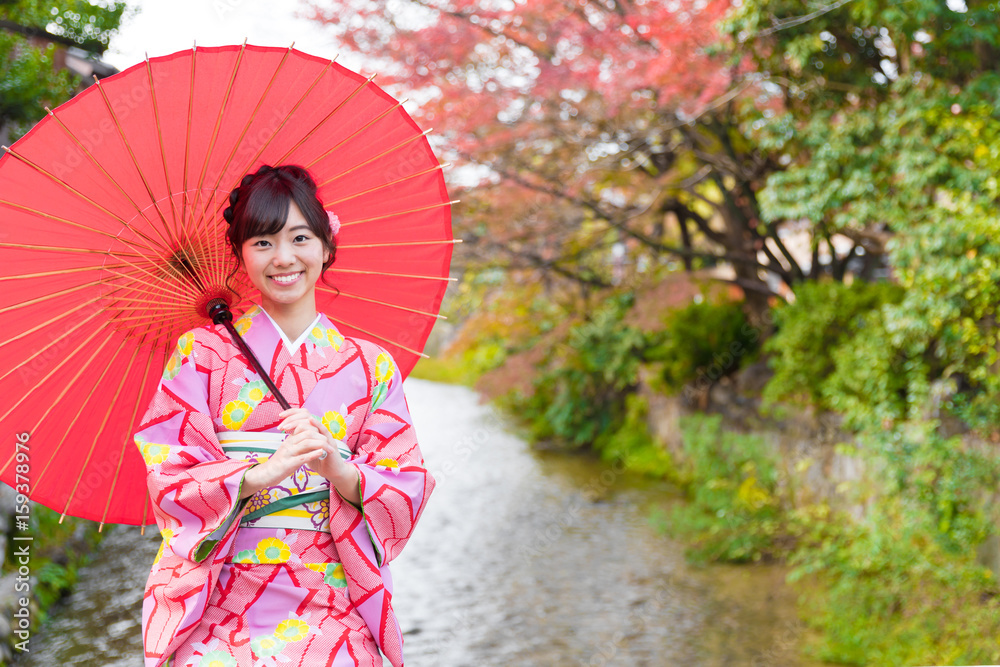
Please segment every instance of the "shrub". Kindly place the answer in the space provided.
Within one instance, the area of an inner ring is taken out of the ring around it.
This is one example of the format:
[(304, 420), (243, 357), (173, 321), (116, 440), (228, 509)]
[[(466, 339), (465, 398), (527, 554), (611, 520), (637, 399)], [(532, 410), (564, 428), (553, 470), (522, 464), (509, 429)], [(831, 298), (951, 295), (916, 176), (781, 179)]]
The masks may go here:
[(743, 364), (754, 360), (757, 356), (760, 331), (749, 325), (739, 303), (728, 300), (703, 300), (671, 312), (666, 316), (664, 329), (655, 336), (652, 345), (646, 355), (648, 359), (662, 363), (662, 382), (667, 392), (676, 393), (693, 381), (710, 384), (735, 371)]
[(661, 519), (662, 527), (672, 535), (685, 537), (691, 545), (687, 555), (695, 561), (726, 561), (735, 562), (756, 561), (777, 555), (787, 546), (780, 543), (789, 535), (779, 495), (779, 473), (774, 459), (759, 436), (731, 432), (721, 428), (721, 416), (700, 414), (682, 418), (681, 423), (684, 459), (676, 463), (679, 478), (686, 488), (689, 502), (674, 506), (666, 519)]
[[(883, 304), (899, 302), (903, 296), (903, 288), (888, 282), (871, 283), (857, 282), (851, 285), (830, 281), (802, 283), (796, 290), (794, 302), (775, 309), (773, 315), (777, 331), (764, 343), (764, 351), (770, 354), (769, 363), (774, 372), (764, 391), (764, 404), (768, 407), (782, 400), (810, 403), (822, 409), (832, 409), (831, 394), (826, 385), (836, 369), (838, 358), (847, 344), (857, 335), (868, 337), (881, 330), (878, 326), (877, 311)], [(882, 346), (881, 352), (887, 365), (894, 362)]]
[(647, 336), (637, 329), (622, 324), (622, 318), (632, 303), (632, 296), (626, 295), (613, 299), (589, 320), (571, 328), (564, 346), (554, 350), (547, 365), (533, 381), (533, 390), (530, 396), (509, 395), (505, 401), (508, 407), (528, 421), (534, 440), (552, 440), (574, 448), (593, 446), (600, 437), (619, 428), (624, 418), (626, 396), (635, 390), (638, 379), (638, 370), (648, 344)]

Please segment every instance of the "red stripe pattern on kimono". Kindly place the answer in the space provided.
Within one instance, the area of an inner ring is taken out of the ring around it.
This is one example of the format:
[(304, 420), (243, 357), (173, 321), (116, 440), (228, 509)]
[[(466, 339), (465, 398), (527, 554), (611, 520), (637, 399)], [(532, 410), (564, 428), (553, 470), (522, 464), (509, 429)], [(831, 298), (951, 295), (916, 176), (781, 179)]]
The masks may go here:
[[(282, 409), (221, 326), (207, 326), (182, 334), (134, 440), (147, 465), (147, 486), (163, 541), (150, 573), (144, 597), (142, 626), (146, 667), (161, 666), (200, 624), (227, 560), (232, 568), (240, 517), (249, 511), (239, 499), (243, 476), (253, 461), (228, 459), (216, 434), (225, 431), (275, 432)], [(390, 562), (398, 555), (410, 537), (435, 483), (422, 459), (402, 388), (402, 380), (390, 354), (372, 342), (344, 337), (322, 313), (298, 347), (290, 351), (273, 320), (256, 305), (234, 323), (292, 407), (304, 407), (352, 450), (348, 461), (359, 468), (361, 507), (353, 506), (332, 489), (329, 502), (330, 545), (324, 562), (341, 563), (350, 601), (391, 665), (402, 667), (402, 634), (392, 608)], [(328, 664), (332, 651), (325, 641), (298, 665)], [(212, 655), (223, 655), (226, 646), (215, 646)]]

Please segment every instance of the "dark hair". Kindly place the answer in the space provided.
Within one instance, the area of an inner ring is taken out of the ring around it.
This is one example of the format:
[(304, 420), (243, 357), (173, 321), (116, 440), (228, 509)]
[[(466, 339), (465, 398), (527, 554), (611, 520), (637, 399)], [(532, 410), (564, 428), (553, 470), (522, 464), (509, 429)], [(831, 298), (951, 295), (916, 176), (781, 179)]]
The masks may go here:
[(233, 189), (229, 196), (230, 206), (223, 211), (223, 216), (229, 226), (226, 236), (238, 264), (229, 277), (234, 276), (242, 262), (242, 247), (245, 241), (256, 236), (275, 234), (282, 229), (290, 211), (290, 202), (294, 201), (312, 231), (322, 242), (324, 247), (330, 254), (329, 259), (323, 264), (321, 277), (334, 261), (336, 250), (336, 242), (331, 233), (329, 217), (317, 195), (317, 187), (313, 178), (305, 168), (294, 165), (283, 165), (275, 167), (263, 165), (255, 173), (244, 175), (239, 186)]

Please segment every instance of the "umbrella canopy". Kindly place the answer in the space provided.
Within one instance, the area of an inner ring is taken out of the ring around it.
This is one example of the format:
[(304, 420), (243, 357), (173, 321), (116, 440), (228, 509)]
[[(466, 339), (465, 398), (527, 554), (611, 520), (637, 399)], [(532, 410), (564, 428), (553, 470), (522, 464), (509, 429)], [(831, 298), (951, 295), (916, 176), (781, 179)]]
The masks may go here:
[[(220, 214), (241, 177), (263, 164), (298, 164), (311, 170), (322, 201), (341, 221), (336, 260), (325, 276), (333, 287), (317, 283), (317, 306), (347, 335), (368, 338), (392, 352), (403, 375), (412, 369), (436, 319), (447, 284), (452, 247), (451, 212), (441, 168), (425, 136), (398, 102), (371, 81), (333, 62), (288, 49), (243, 45), (188, 50), (145, 61), (96, 84), (49, 114), (0, 159), (0, 379), (1, 479), (12, 486), (27, 484), (32, 499), (65, 514), (109, 523), (150, 524), (154, 519), (146, 495), (144, 463), (131, 439), (180, 333), (207, 324), (206, 303), (221, 296), (238, 313), (258, 295), (241, 271), (229, 279), (235, 264), (225, 240), (226, 223)], [(27, 456), (16, 461), (17, 436), (27, 440)]]

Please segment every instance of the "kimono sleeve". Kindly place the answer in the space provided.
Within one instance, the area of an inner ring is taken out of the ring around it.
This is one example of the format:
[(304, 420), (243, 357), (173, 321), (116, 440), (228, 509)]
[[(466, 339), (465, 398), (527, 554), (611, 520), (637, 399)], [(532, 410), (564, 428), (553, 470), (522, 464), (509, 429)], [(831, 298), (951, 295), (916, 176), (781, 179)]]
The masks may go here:
[(157, 523), (168, 547), (179, 557), (196, 562), (204, 560), (229, 530), (244, 506), (240, 494), (245, 472), (254, 463), (247, 461), (235, 461), (226, 457), (219, 444), (208, 404), (208, 387), (210, 368), (205, 365), (210, 353), (198, 338), (209, 333), (200, 329), (183, 334), (168, 361), (161, 380), (134, 438), (147, 466), (147, 485)]
[(358, 467), (360, 474), (361, 513), (375, 552), (377, 564), (381, 567), (396, 557), (409, 539), (436, 482), (425, 467), (404, 395), (402, 378), (390, 354), (378, 346), (372, 345), (372, 352), (364, 354), (371, 379), (370, 402), (368, 412), (361, 426), (354, 457), (350, 461)]

